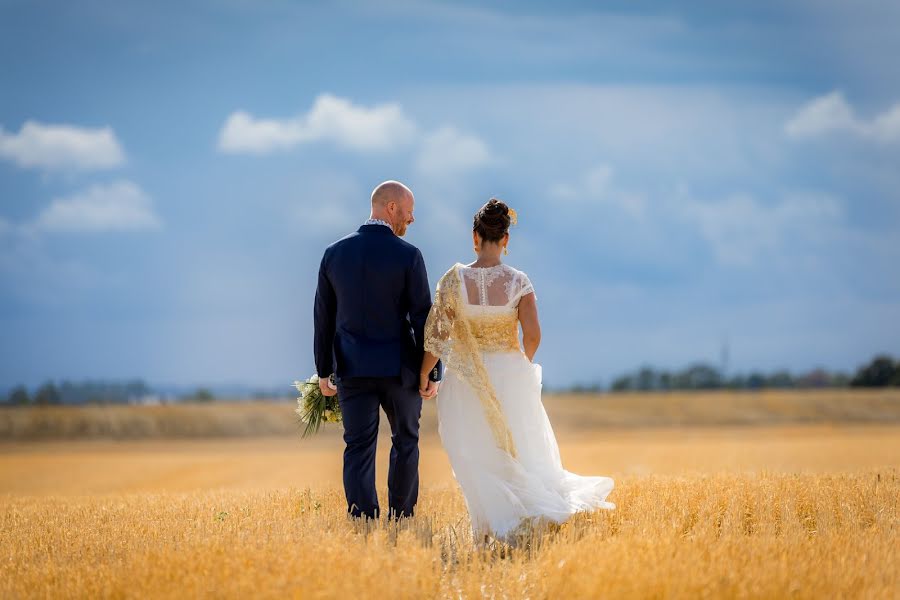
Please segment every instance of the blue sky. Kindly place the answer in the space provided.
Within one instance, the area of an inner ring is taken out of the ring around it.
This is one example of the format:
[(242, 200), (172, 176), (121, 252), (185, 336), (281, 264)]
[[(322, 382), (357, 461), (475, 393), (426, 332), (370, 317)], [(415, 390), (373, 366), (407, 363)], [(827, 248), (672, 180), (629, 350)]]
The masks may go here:
[(716, 2), (668, 3), (206, 2), (0, 2), (0, 386), (60, 379), (142, 377), (154, 384), (244, 383), (269, 387), (311, 373), (311, 306), (321, 249), (366, 219), (369, 190), (384, 178), (401, 179), (417, 194), (416, 222), (406, 237), (424, 251), (432, 284), (451, 263), (471, 259), (470, 216), (492, 194), (519, 211), (507, 261), (528, 273), (536, 284), (545, 337), (538, 357), (550, 385), (608, 379), (643, 363), (676, 369), (696, 360), (717, 361), (723, 340), (729, 341), (732, 371), (825, 368), (851, 370), (877, 352), (900, 354), (900, 75), (900, 5), (888, 2), (760, 2), (741, 8)]

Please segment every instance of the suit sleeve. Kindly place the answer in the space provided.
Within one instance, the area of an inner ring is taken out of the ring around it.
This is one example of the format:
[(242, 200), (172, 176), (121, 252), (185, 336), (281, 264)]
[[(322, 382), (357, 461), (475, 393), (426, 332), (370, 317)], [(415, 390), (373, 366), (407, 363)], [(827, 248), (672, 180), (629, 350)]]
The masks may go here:
[[(416, 345), (417, 356), (421, 358), (424, 354), (424, 334), (425, 326), (432, 304), (431, 293), (426, 269), (421, 251), (417, 249), (410, 272), (407, 288), (410, 314), (410, 322), (412, 326)], [(434, 381), (438, 381), (442, 378), (443, 370), (442, 364), (439, 362), (429, 377)]]
[(320, 265), (314, 305), (314, 356), (317, 373), (320, 378), (329, 377), (334, 371), (333, 344), (335, 333), (336, 311), (336, 295), (327, 274), (327, 263), (329, 254), (326, 250)]

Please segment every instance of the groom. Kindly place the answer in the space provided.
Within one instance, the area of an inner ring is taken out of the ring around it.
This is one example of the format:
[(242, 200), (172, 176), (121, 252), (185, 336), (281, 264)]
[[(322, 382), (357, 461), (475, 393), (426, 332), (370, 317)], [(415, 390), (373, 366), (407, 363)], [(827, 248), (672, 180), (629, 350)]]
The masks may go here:
[[(389, 514), (395, 518), (413, 515), (418, 493), (418, 438), (422, 399), (434, 398), (442, 370), (439, 364), (432, 372), (428, 387), (419, 391), (418, 375), (424, 351), (423, 331), (431, 305), (431, 294), (422, 254), (416, 247), (400, 239), (413, 222), (414, 198), (412, 192), (400, 182), (388, 181), (377, 186), (371, 196), (371, 217), (356, 231), (327, 247), (320, 265), (314, 308), (314, 355), (322, 393), (329, 396), (339, 393), (346, 447), (344, 452), (343, 481), (350, 515), (377, 519), (379, 508), (375, 485), (375, 458), (380, 406), (384, 411), (391, 426), (392, 438), (388, 478)], [(329, 376), (335, 374), (336, 388), (329, 384)]]

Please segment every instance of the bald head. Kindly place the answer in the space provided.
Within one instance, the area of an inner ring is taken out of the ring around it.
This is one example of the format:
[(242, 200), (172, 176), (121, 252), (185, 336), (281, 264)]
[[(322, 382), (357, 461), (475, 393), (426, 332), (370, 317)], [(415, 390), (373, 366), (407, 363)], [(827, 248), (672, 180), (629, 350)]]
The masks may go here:
[(371, 197), (371, 218), (382, 220), (390, 224), (396, 236), (404, 236), (408, 226), (414, 222), (413, 212), (414, 208), (414, 197), (410, 189), (398, 181), (385, 181), (377, 186), (374, 190)]
[(373, 191), (371, 197), (373, 212), (377, 207), (385, 209), (390, 202), (400, 202), (407, 196), (412, 197), (412, 193), (410, 189), (403, 184), (397, 181), (389, 180), (378, 185)]

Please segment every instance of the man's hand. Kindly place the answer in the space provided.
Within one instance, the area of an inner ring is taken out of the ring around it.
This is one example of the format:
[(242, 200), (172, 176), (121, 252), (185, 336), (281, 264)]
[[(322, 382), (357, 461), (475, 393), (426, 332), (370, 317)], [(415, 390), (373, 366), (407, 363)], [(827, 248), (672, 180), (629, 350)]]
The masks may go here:
[(429, 379), (429, 373), (427, 372), (420, 375), (420, 381), (419, 392), (423, 399), (424, 400), (430, 400), (436, 397), (439, 387), (439, 382), (434, 382)]
[(319, 378), (319, 386), (321, 391), (324, 396), (328, 397), (336, 395), (338, 393), (336, 388), (331, 385), (329, 378)]

